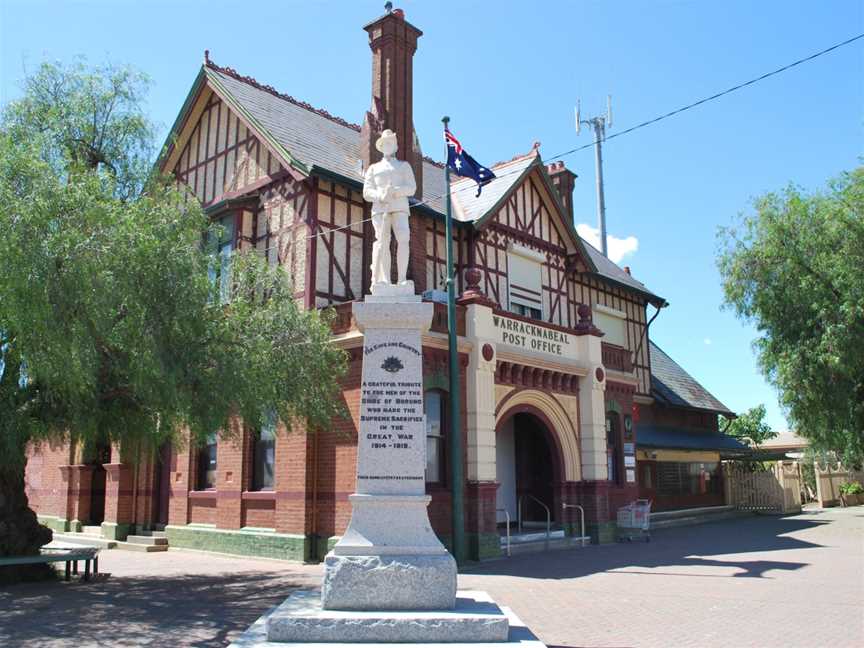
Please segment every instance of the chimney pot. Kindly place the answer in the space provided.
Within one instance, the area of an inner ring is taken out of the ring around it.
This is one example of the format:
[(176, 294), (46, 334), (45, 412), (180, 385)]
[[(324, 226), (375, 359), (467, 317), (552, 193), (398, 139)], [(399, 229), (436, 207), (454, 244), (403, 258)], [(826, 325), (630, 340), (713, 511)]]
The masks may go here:
[(629, 275), (631, 275), (631, 271), (630, 266), (624, 266), (624, 271)]

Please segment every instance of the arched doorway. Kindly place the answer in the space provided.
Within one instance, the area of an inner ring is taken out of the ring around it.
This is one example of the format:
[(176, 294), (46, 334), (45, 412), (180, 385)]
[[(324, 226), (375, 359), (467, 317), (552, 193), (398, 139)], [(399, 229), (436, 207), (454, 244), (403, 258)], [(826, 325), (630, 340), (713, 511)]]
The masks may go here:
[(544, 505), (549, 509), (553, 523), (558, 518), (555, 502), (555, 486), (560, 481), (561, 459), (553, 433), (542, 415), (527, 408), (521, 409), (501, 421), (496, 430), (496, 470), (499, 487), (497, 493), (497, 520), (499, 524), (506, 524), (505, 508), (509, 515), (512, 526), (516, 526), (521, 502), (523, 527), (545, 527), (547, 515)]

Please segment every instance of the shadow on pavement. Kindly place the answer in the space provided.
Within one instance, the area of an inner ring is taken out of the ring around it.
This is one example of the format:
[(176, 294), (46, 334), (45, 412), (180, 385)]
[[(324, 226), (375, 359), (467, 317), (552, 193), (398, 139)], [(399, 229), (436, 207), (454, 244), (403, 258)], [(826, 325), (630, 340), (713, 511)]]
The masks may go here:
[(266, 572), (239, 572), (235, 574), (207, 575), (173, 575), (162, 577), (155, 573), (144, 577), (112, 577), (104, 573), (95, 582), (58, 582), (12, 586), (0, 592), (0, 645), (29, 646), (73, 645), (80, 646), (102, 645), (191, 646), (198, 647), (227, 645), (230, 634), (243, 631), (270, 607), (282, 602), (292, 591), (312, 585), (300, 578), (293, 581), (285, 576)]
[[(821, 545), (786, 536), (791, 533), (831, 523), (827, 520), (808, 519), (802, 516), (788, 517), (754, 516), (687, 527), (666, 529), (653, 532), (651, 542), (620, 543), (538, 554), (531, 554), (469, 566), (464, 572), (472, 574), (503, 575), (542, 579), (568, 579), (624, 569), (629, 573), (643, 573), (668, 576), (734, 578), (747, 577), (766, 578), (766, 572), (773, 570), (798, 570), (809, 563), (776, 560), (746, 560), (739, 557), (724, 557), (730, 554), (758, 553), (817, 547)], [(674, 568), (695, 566), (734, 568), (740, 570), (733, 574), (676, 573)], [(714, 559), (709, 556), (725, 556), (721, 559)]]

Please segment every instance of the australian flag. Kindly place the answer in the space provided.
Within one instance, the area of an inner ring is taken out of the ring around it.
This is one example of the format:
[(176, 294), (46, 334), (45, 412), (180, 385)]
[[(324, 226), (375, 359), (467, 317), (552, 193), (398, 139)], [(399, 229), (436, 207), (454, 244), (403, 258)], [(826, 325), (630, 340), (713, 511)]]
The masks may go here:
[(447, 146), (447, 166), (457, 175), (474, 179), (477, 184), (477, 192), (476, 197), (480, 196), (483, 185), (488, 183), (496, 177), (494, 173), (489, 169), (481, 165), (465, 151), (460, 143), (452, 134), (449, 130), (445, 128), (445, 139)]

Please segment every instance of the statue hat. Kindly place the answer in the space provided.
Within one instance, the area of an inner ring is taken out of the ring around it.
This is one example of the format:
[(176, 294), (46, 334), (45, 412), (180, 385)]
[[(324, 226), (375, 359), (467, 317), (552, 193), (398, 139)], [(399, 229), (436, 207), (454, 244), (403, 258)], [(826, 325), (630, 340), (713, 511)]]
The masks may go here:
[(389, 129), (385, 129), (377, 140), (375, 145), (377, 150), (382, 153), (382, 146), (384, 142), (391, 139), (395, 141), (397, 138), (396, 133)]

